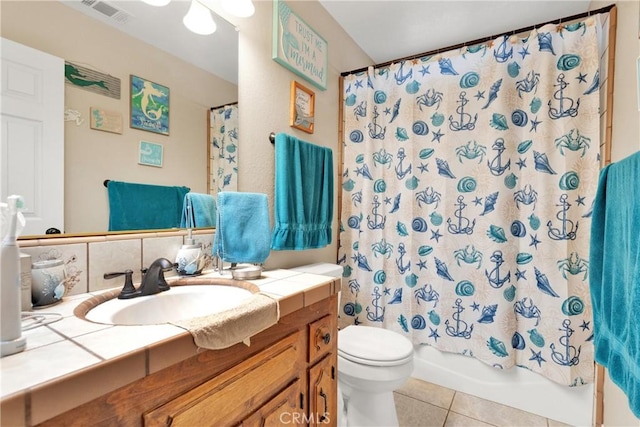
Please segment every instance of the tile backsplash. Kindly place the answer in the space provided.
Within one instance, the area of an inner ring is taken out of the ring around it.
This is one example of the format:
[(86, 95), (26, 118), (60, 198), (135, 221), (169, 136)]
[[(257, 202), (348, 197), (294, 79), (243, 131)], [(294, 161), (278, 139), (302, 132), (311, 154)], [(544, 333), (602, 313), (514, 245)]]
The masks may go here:
[[(187, 234), (184, 230), (166, 232), (144, 233), (81, 237), (63, 237), (23, 240), (18, 241), (21, 253), (28, 254), (33, 262), (42, 260), (59, 259), (63, 260), (65, 266), (68, 288), (67, 295), (75, 295), (117, 287), (124, 283), (124, 279), (105, 280), (103, 276), (106, 273), (123, 271), (128, 269), (133, 270), (133, 283), (139, 283), (142, 275), (141, 270), (151, 264), (155, 259), (163, 257), (173, 261)], [(205, 254), (210, 255), (215, 230), (208, 230), (193, 230), (193, 237), (197, 243), (202, 243)]]

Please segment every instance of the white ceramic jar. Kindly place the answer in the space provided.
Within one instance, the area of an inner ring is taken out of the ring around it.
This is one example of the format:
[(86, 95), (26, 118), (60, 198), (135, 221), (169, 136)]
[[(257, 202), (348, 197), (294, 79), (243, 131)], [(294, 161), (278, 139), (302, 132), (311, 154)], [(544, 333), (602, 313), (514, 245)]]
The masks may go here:
[(33, 263), (31, 268), (32, 284), (31, 282), (32, 303), (33, 307), (41, 307), (51, 305), (60, 302), (66, 293), (66, 288), (65, 281), (66, 275), (63, 260), (46, 260), (44, 261), (38, 261)]
[(179, 275), (196, 275), (200, 274), (204, 265), (204, 258), (200, 244), (193, 244), (189, 245), (183, 245), (176, 256), (177, 270)]

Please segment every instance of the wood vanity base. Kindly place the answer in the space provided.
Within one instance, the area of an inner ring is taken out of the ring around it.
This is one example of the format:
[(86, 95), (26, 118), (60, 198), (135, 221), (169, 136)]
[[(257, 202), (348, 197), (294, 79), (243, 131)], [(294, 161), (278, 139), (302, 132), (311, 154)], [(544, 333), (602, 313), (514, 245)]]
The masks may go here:
[(277, 324), (251, 338), (251, 345), (238, 344), (223, 350), (207, 350), (44, 422), (40, 426), (182, 426), (195, 427), (235, 425), (251, 426), (258, 425), (337, 425), (337, 295), (333, 296), (281, 318)]

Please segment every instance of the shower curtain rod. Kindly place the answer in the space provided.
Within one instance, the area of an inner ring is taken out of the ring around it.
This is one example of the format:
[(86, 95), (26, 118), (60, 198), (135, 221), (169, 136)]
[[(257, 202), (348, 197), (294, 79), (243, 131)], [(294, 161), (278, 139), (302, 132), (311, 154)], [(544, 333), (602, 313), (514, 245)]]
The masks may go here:
[(214, 107), (210, 107), (211, 112), (212, 111), (222, 107), (236, 105), (238, 104), (238, 101), (235, 102), (227, 103)]
[[(559, 23), (571, 21), (596, 14), (609, 12), (616, 4), (612, 4), (602, 8), (546, 22), (490, 36), (481, 38), (471, 41), (445, 47), (418, 54), (412, 55), (378, 64), (373, 65), (374, 69), (385, 67), (395, 63), (406, 61), (449, 51), (467, 46), (472, 46), (484, 43), (494, 39), (502, 35), (511, 33), (513, 35), (530, 31), (542, 26), (553, 23)], [(369, 66), (341, 73), (342, 77), (361, 72), (367, 71)]]

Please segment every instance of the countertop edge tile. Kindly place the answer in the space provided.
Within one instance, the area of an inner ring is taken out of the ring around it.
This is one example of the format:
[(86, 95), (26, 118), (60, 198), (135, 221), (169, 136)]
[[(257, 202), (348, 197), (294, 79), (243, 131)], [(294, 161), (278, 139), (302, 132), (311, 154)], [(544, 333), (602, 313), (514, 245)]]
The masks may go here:
[(325, 283), (313, 286), (313, 287), (305, 289), (303, 292), (304, 298), (304, 303), (305, 307), (311, 305), (324, 299), (328, 298), (332, 295), (331, 291), (332, 287), (332, 282), (330, 283)]
[(148, 346), (148, 375), (155, 373), (174, 364), (178, 363), (198, 354), (198, 348), (194, 342), (193, 336), (186, 330), (184, 333)]
[(31, 423), (37, 424), (83, 404), (134, 381), (146, 377), (146, 355), (144, 351), (110, 360), (93, 367), (88, 367), (65, 377), (51, 381), (35, 387), (31, 391)]
[(304, 298), (303, 293), (298, 293), (300, 294), (296, 294), (282, 297), (283, 296), (278, 296), (278, 302), (280, 314), (280, 318), (292, 313), (304, 307)]
[(0, 425), (7, 426), (20, 426), (26, 424), (26, 396), (23, 392), (18, 395), (14, 395), (2, 400), (0, 403)]

